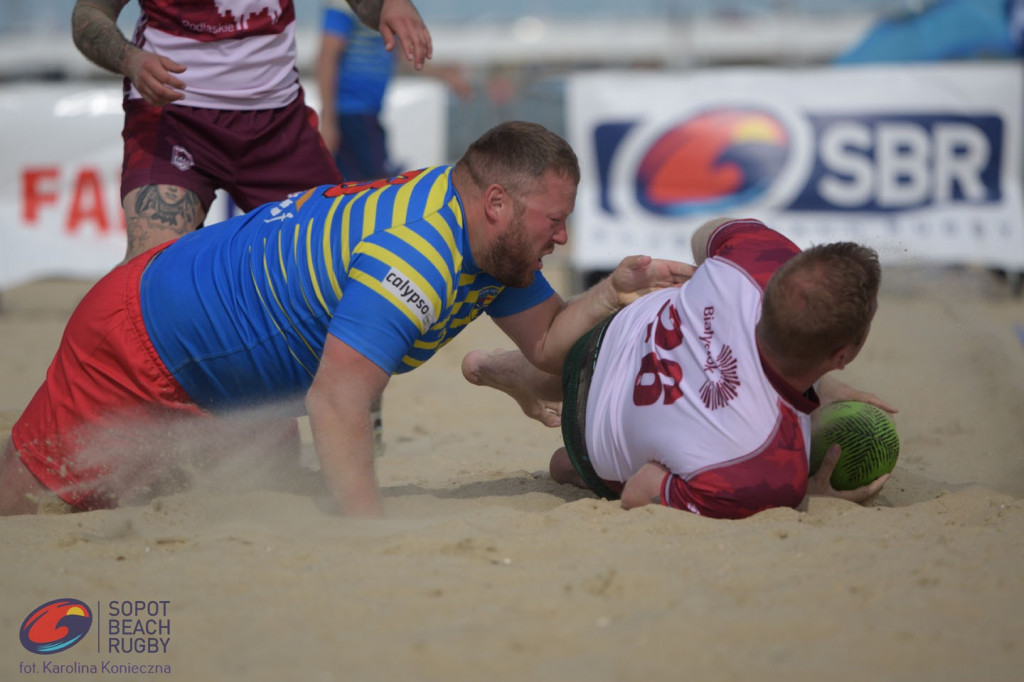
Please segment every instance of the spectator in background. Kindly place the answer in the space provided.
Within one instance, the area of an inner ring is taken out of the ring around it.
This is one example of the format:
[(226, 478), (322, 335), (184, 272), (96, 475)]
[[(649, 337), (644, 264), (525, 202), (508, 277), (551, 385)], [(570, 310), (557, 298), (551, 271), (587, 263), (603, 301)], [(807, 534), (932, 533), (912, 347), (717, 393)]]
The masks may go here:
[[(132, 43), (125, 39), (115, 23), (127, 0), (77, 0), (72, 16), (72, 38), (82, 54), (100, 66), (125, 76), (124, 152), (121, 194), (127, 229), (126, 260), (201, 226), (218, 189), (223, 188), (244, 211), (315, 185), (342, 181), (317, 129), (315, 112), (306, 107), (296, 64), (295, 15), (292, 0), (233, 2), (226, 0), (139, 0), (141, 12)], [(410, 0), (349, 0), (362, 22), (380, 30), (387, 50), (400, 41), (407, 59), (420, 69), (433, 50), (429, 33)]]
[[(384, 97), (395, 70), (395, 59), (392, 51), (381, 39), (381, 35), (361, 23), (352, 8), (341, 0), (328, 0), (323, 13), (321, 43), (316, 67), (322, 102), (320, 122), (321, 134), (345, 181), (362, 181), (390, 176), (406, 169), (396, 168), (389, 159), (387, 147), (387, 133), (381, 120)], [(472, 89), (457, 69), (429, 68), (425, 66), (423, 72), (443, 79), (456, 94), (466, 98)]]

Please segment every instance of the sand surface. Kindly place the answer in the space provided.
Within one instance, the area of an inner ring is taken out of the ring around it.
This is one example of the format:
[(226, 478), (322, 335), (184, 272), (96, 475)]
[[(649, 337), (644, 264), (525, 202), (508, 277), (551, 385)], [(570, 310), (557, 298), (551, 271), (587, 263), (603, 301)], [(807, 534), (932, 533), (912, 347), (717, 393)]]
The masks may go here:
[[(660, 507), (624, 512), (617, 504), (553, 484), (546, 473), (549, 454), (561, 443), (559, 433), (524, 418), (510, 399), (464, 382), (457, 368), (466, 349), (508, 345), (490, 321), (478, 321), (423, 368), (393, 380), (384, 396), (386, 453), (377, 463), (388, 518), (374, 521), (345, 519), (332, 512), (318, 474), (287, 463), (235, 457), (203, 478), (192, 490), (113, 511), (0, 519), (0, 679), (152, 679), (154, 671), (112, 672), (111, 664), (169, 666), (171, 680), (520, 680), (1021, 680), (1024, 672), (1024, 347), (1014, 327), (1024, 321), (1024, 304), (983, 270), (908, 267), (886, 271), (879, 313), (865, 351), (841, 376), (896, 403), (903, 451), (892, 481), (869, 506), (813, 497), (803, 508), (770, 510), (743, 521), (715, 521)], [(87, 285), (49, 280), (3, 293), (0, 319), (0, 437), (5, 437), (45, 372), (67, 317)], [(95, 609), (93, 629), (79, 645), (49, 657), (22, 649), (16, 632), (32, 609), (61, 596), (79, 599)], [(157, 640), (158, 652), (110, 653), (112, 617), (124, 601), (165, 602), (165, 613), (138, 628), (167, 627), (165, 632), (134, 634), (128, 647)]]

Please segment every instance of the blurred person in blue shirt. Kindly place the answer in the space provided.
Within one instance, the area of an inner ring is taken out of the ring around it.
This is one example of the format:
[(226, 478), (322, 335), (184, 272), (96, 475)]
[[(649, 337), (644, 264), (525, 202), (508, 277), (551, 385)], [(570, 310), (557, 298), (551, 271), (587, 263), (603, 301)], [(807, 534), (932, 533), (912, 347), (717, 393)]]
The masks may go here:
[[(395, 54), (386, 49), (380, 34), (362, 23), (348, 4), (342, 0), (328, 0), (323, 13), (321, 42), (317, 65), (317, 75), (321, 98), (320, 132), (345, 181), (362, 181), (387, 177), (403, 170), (394, 166), (388, 156), (386, 131), (381, 120), (381, 114), (387, 89), (396, 70)], [(424, 64), (420, 70), (425, 74), (440, 77), (460, 96), (467, 96), (471, 89), (457, 70), (434, 67)]]

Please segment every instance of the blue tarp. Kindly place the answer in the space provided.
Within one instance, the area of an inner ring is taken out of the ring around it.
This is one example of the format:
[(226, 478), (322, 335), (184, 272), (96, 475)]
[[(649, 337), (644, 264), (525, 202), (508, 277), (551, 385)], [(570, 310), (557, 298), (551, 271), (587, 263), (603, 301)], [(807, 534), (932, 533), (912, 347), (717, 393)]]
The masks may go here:
[(871, 29), (861, 42), (834, 60), (840, 64), (851, 64), (877, 62), (929, 61), (986, 58), (1009, 58), (1021, 55), (1021, 42), (1024, 29), (1024, 0), (938, 0), (917, 13), (882, 20)]

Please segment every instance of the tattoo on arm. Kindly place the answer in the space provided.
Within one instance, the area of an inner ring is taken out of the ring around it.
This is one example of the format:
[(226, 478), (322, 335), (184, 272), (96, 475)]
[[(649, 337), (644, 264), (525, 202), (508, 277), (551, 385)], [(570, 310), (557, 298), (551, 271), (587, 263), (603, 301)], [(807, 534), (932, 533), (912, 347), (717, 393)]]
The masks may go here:
[(367, 26), (375, 30), (379, 30), (381, 10), (384, 0), (347, 0), (349, 5), (363, 23)]
[(123, 64), (128, 50), (132, 45), (121, 33), (115, 22), (127, 0), (78, 0), (72, 13), (72, 34), (75, 45), (84, 56), (94, 63), (113, 72), (123, 74)]

